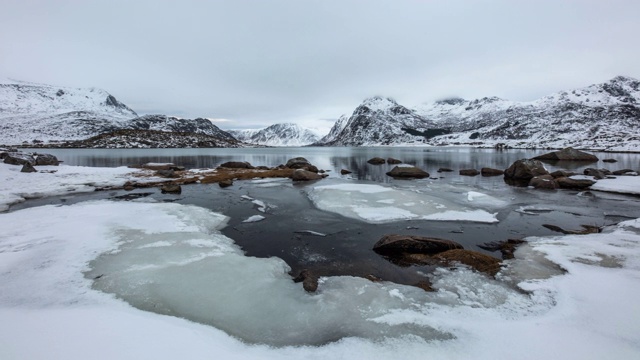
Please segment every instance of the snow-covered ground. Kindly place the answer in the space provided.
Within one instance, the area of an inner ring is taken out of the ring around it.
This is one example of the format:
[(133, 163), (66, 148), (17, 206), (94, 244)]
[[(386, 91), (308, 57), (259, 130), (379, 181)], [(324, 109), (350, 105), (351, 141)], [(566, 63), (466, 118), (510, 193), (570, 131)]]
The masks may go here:
[[(117, 202), (102, 200), (63, 206), (42, 206), (0, 214), (0, 359), (212, 359), (386, 359), (409, 358), (460, 359), (635, 359), (640, 357), (640, 301), (640, 220), (631, 220), (607, 228), (600, 234), (529, 238), (495, 280), (466, 269), (442, 269), (428, 276), (437, 292), (425, 292), (417, 288), (350, 277), (321, 278), (318, 293), (308, 294), (287, 275), (288, 266), (278, 258), (261, 259), (244, 256), (241, 249), (219, 231), (228, 218), (199, 207), (173, 203)], [(40, 194), (55, 194), (76, 176), (40, 183), (35, 176), (56, 174), (24, 174), (24, 187), (41, 186)], [(105, 182), (124, 182), (124, 170), (84, 169), (85, 175)], [(499, 206), (481, 193), (466, 193), (467, 201)], [(4, 200), (14, 191), (3, 186), (0, 190)], [(3, 178), (16, 175), (1, 164)], [(390, 193), (371, 187), (370, 195)], [(353, 191), (342, 186), (324, 191)]]

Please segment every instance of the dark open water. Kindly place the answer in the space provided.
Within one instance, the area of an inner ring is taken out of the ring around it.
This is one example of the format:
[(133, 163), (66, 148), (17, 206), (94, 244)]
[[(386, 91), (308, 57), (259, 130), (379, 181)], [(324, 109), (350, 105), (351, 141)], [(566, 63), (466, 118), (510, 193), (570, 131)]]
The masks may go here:
[[(402, 268), (383, 259), (370, 249), (383, 234), (396, 233), (439, 237), (457, 241), (469, 249), (481, 251), (476, 245), (485, 242), (540, 235), (557, 235), (541, 225), (552, 224), (571, 229), (579, 229), (581, 224), (602, 226), (640, 215), (639, 197), (593, 192), (584, 193), (568, 190), (545, 191), (507, 186), (501, 177), (467, 177), (458, 175), (458, 169), (490, 167), (504, 169), (516, 160), (535, 156), (547, 151), (455, 148), (271, 148), (248, 149), (56, 149), (35, 151), (52, 153), (69, 165), (113, 167), (152, 162), (170, 162), (190, 168), (212, 168), (226, 161), (247, 161), (254, 165), (278, 166), (293, 157), (302, 156), (320, 168), (329, 171), (330, 176), (319, 183), (293, 184), (287, 180), (267, 184), (249, 181), (237, 182), (230, 188), (220, 189), (216, 184), (184, 186), (181, 195), (161, 194), (157, 189), (140, 189), (135, 192), (154, 192), (150, 196), (161, 201), (171, 201), (202, 206), (232, 217), (223, 233), (236, 241), (251, 256), (265, 257), (276, 256), (285, 260), (291, 267), (294, 274), (305, 268), (310, 269), (319, 275), (340, 275), (373, 276), (400, 283), (413, 284), (425, 278), (416, 271), (430, 271), (425, 267)], [(433, 221), (403, 221), (385, 224), (370, 224), (316, 209), (305, 193), (309, 188), (317, 184), (343, 183), (383, 183), (400, 188), (407, 186), (441, 191), (454, 190), (448, 196), (457, 197), (456, 189), (477, 191), (497, 197), (509, 204), (498, 211), (499, 223), (491, 224)], [(374, 156), (396, 158), (424, 169), (438, 179), (424, 180), (395, 180), (385, 175), (392, 165), (370, 165), (366, 161)], [(548, 170), (564, 169), (580, 172), (587, 167), (607, 168), (611, 170), (626, 168), (640, 169), (640, 154), (595, 154), (602, 159), (615, 158), (618, 163), (577, 163), (547, 164)], [(126, 193), (122, 190), (28, 201), (11, 209), (51, 203), (70, 203), (98, 198), (112, 198)], [(256, 205), (240, 197), (244, 195), (263, 201), (269, 205), (265, 213), (258, 212)], [(515, 211), (524, 206), (548, 209), (533, 216)], [(251, 215), (263, 215), (267, 219), (254, 223), (242, 223)], [(328, 236), (322, 237), (299, 233), (303, 230), (318, 231)], [(441, 166), (453, 169), (454, 173), (436, 173)], [(339, 175), (342, 168), (354, 171), (348, 176)]]

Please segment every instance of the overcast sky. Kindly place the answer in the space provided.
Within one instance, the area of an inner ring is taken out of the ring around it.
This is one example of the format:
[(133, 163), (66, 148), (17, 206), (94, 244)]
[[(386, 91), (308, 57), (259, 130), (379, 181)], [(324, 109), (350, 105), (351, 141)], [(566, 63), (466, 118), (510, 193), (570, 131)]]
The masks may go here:
[(470, 98), (497, 96), (513, 100), (532, 100), (559, 90), (581, 87), (622, 75), (640, 78), (640, 0), (518, 1), (405, 1), (399, 0), (377, 1), (338, 0), (334, 1), (272, 0), (187, 1), (83, 0), (0, 0), (0, 76), (62, 86), (103, 88), (141, 114), (158, 113), (190, 118), (203, 117), (218, 119), (217, 125), (224, 129), (264, 127), (277, 122), (295, 122), (326, 131), (341, 114), (350, 113), (364, 98), (376, 95), (390, 96), (407, 107), (451, 96)]

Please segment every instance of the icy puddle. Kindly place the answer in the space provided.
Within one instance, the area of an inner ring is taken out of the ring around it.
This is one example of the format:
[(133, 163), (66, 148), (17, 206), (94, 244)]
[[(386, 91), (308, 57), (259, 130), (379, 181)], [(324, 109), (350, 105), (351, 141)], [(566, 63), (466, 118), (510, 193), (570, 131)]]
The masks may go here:
[(492, 223), (498, 222), (497, 213), (490, 212), (485, 208), (490, 207), (494, 209), (506, 205), (503, 201), (486, 194), (473, 191), (455, 195), (460, 197), (457, 202), (442, 196), (438, 196), (415, 189), (402, 189), (375, 184), (359, 184), (347, 183), (340, 184), (316, 186), (308, 190), (309, 197), (317, 208), (326, 211), (330, 211), (351, 218), (371, 223), (380, 223), (409, 220), (469, 221), (473, 222)]

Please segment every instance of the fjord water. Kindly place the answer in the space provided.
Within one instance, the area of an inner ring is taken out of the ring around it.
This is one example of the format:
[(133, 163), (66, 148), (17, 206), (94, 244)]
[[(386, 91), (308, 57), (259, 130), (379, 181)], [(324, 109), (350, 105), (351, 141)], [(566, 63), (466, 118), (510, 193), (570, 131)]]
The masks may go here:
[[(295, 156), (303, 156), (322, 169), (329, 170), (330, 178), (313, 183), (292, 184), (288, 179), (242, 181), (227, 189), (199, 184), (185, 186), (180, 196), (154, 192), (149, 198), (206, 208), (230, 218), (222, 220), (192, 209), (184, 212), (198, 223), (218, 222), (221, 233), (156, 237), (153, 233), (119, 233), (123, 243), (117, 252), (102, 255), (93, 263), (88, 278), (101, 277), (94, 283), (98, 289), (115, 294), (141, 309), (183, 317), (217, 327), (248, 342), (276, 345), (317, 345), (353, 336), (374, 339), (415, 335), (425, 339), (447, 339), (451, 335), (431, 327), (425, 318), (421, 325), (412, 322), (395, 326), (383, 321), (390, 308), (400, 312), (415, 309), (417, 303), (436, 307), (466, 304), (488, 308), (522, 306), (545, 309), (552, 303), (533, 301), (511, 284), (495, 281), (469, 271), (448, 272), (424, 266), (400, 267), (375, 254), (370, 248), (383, 234), (394, 233), (440, 237), (458, 241), (468, 249), (483, 251), (475, 246), (484, 242), (538, 235), (558, 235), (541, 226), (547, 223), (578, 230), (582, 224), (602, 226), (640, 215), (637, 197), (593, 192), (535, 190), (508, 186), (501, 177), (466, 177), (458, 175), (458, 169), (489, 167), (504, 169), (517, 159), (534, 157), (544, 151), (516, 150), (499, 151), (462, 148), (265, 148), (256, 149), (73, 150), (51, 150), (68, 165), (115, 166), (152, 162), (171, 162), (191, 168), (214, 167), (225, 161), (248, 161), (254, 165), (276, 166)], [(367, 221), (349, 216), (348, 209), (367, 207), (384, 215), (387, 204), (409, 202), (408, 197), (433, 200), (436, 204), (482, 210), (495, 216), (497, 222), (413, 220)], [(384, 175), (393, 166), (367, 164), (366, 160), (375, 156), (396, 158), (430, 172), (433, 179), (395, 180)], [(548, 165), (549, 170), (567, 169), (579, 172), (586, 167), (637, 168), (639, 157), (634, 154), (597, 154), (602, 158), (616, 158), (619, 162), (612, 165), (573, 163)], [(295, 274), (306, 268), (320, 276), (328, 276), (320, 285), (320, 296), (308, 296), (286, 273)], [(317, 188), (344, 189), (344, 184), (358, 188), (381, 186), (388, 190), (369, 197), (352, 193), (326, 193)], [(413, 285), (427, 279), (445, 292), (427, 293)], [(263, 215), (266, 219), (253, 223), (242, 222), (254, 215)], [(453, 169), (453, 173), (436, 173), (441, 166)], [(373, 283), (363, 278), (371, 276), (388, 282)], [(549, 265), (545, 277), (558, 272), (557, 268)], [(343, 168), (353, 171), (353, 175), (343, 176), (338, 171)]]

